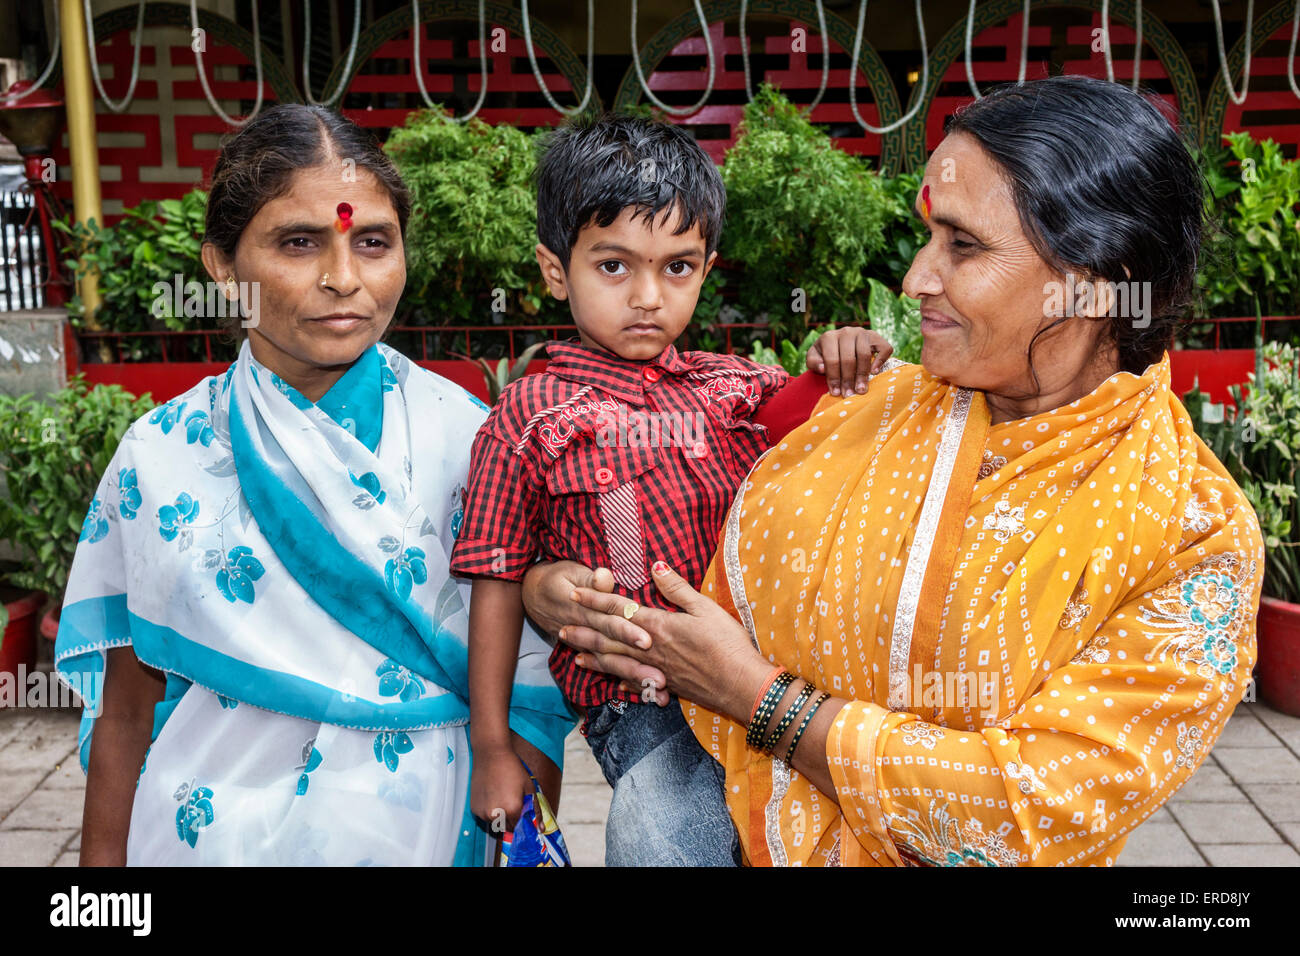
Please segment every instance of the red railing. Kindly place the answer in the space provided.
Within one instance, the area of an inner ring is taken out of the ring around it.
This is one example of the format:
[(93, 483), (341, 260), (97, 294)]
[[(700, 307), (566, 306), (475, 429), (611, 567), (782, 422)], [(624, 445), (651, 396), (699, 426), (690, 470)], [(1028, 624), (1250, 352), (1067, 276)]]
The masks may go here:
[[(514, 361), (527, 345), (520, 346), (518, 337), (536, 341), (540, 332), (551, 341), (576, 336), (576, 326), (571, 324), (537, 325), (504, 325), (391, 326), (388, 335), (413, 334), (419, 336), (420, 346), (417, 354), (412, 352), (410, 357), (423, 361), (435, 360), (438, 356), (429, 354), (429, 336), (452, 336), (454, 341), (463, 337), (464, 349), (458, 354), (476, 357), (483, 349), (474, 349), (474, 337), (505, 337), (507, 358)], [(111, 346), (117, 363), (129, 361), (123, 358), (123, 348), (133, 341), (157, 342), (161, 353), (160, 362), (193, 362), (201, 359), (190, 358), (190, 350), (184, 350), (185, 358), (174, 358), (169, 352), (168, 341), (203, 339), (203, 362), (223, 361), (213, 356), (212, 338), (227, 336), (220, 329), (175, 330), (122, 332), (116, 331), (79, 331), (77, 336), (87, 357), (97, 355), (101, 344)], [(775, 347), (776, 332), (764, 323), (732, 323), (715, 325), (714, 329), (723, 339), (722, 352), (735, 351), (734, 339), (744, 332), (749, 332), (748, 340), (753, 340), (753, 330), (766, 331), (769, 346)], [(450, 349), (434, 349), (454, 358), (458, 355)]]
[[(541, 332), (546, 339), (555, 340), (576, 335), (576, 326), (569, 324), (393, 326), (388, 334), (419, 335), (419, 352), (410, 356), (423, 361), (434, 360), (440, 356), (429, 354), (429, 336), (453, 336), (453, 341), (463, 336), (464, 348), (457, 353), (446, 347), (434, 350), (450, 357), (481, 354), (483, 349), (474, 350), (474, 339), (490, 336), (495, 339), (505, 336), (505, 356), (513, 362), (527, 345), (520, 346), (519, 337), (535, 342)], [(125, 332), (101, 331), (80, 331), (77, 337), (84, 345), (87, 356), (96, 354), (98, 343), (111, 344), (117, 362), (123, 362), (122, 349), (124, 344), (134, 340), (156, 341), (161, 349), (161, 362), (194, 361), (187, 349), (185, 358), (174, 358), (169, 355), (168, 342), (175, 339), (190, 340), (200, 336), (203, 341), (203, 362), (223, 361), (214, 357), (211, 338), (226, 335), (218, 329)], [(735, 352), (735, 338), (745, 334), (746, 343), (753, 341), (755, 330), (765, 332), (769, 346), (775, 348), (776, 333), (766, 323), (718, 323), (711, 329), (723, 339), (722, 352)], [(1190, 325), (1212, 324), (1214, 329), (1213, 350), (1222, 349), (1221, 329), (1224, 325), (1256, 322), (1253, 316), (1242, 317), (1220, 317), (1188, 321)], [(1282, 322), (1300, 322), (1300, 315), (1264, 316), (1264, 327)]]

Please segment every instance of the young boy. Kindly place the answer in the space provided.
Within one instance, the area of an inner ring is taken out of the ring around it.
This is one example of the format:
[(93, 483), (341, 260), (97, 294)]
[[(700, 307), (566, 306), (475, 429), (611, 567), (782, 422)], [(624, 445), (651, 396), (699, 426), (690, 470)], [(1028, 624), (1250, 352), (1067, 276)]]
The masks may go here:
[[(557, 130), (538, 164), (538, 264), (553, 296), (569, 302), (580, 342), (550, 344), (548, 369), (508, 386), (474, 440), (465, 513), (450, 565), (454, 573), (475, 576), (471, 600), (469, 668), (472, 751), (471, 810), (483, 820), (505, 815), (511, 826), (531, 783), (512, 747), (507, 712), (523, 614), (519, 582), (533, 561), (567, 559), (613, 570), (619, 592), (640, 604), (670, 609), (650, 579), (649, 563), (662, 559), (698, 587), (710, 560), (733, 496), (755, 460), (768, 446), (766, 430), (753, 422), (756, 410), (789, 380), (785, 371), (730, 355), (677, 351), (672, 344), (692, 318), (702, 283), (715, 261), (725, 206), (725, 190), (716, 166), (681, 127), (629, 117), (607, 116)], [(614, 793), (607, 825), (607, 865), (737, 865), (740, 848), (723, 799), (723, 769), (699, 746), (675, 701), (665, 708), (620, 688), (616, 679), (576, 666), (574, 650), (558, 643), (550, 657), (551, 672), (568, 700), (585, 717), (583, 731)], [(854, 367), (859, 387), (893, 350), (881, 336), (859, 329), (841, 329), (824, 336), (808, 365)]]

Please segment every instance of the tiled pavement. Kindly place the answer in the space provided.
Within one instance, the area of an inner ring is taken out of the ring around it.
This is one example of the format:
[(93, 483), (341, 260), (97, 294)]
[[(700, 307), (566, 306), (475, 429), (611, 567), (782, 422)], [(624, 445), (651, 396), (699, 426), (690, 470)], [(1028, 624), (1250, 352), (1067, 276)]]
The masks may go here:
[[(1300, 866), (1300, 718), (1283, 715), (1255, 702), (1239, 707), (1206, 762), (1172, 800), (1131, 835), (1118, 863), (1122, 866)], [(0, 710), (0, 865), (76, 865), (79, 845), (84, 781), (74, 753), (78, 715), (74, 710)], [(564, 784), (559, 817), (566, 840), (576, 865), (597, 866), (603, 863), (604, 839), (603, 825), (611, 792), (576, 731), (568, 741)]]

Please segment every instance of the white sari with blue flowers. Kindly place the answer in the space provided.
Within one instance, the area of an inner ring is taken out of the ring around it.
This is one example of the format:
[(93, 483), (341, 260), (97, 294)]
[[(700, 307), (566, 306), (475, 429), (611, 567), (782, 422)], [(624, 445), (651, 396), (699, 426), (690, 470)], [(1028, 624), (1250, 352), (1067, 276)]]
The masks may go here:
[[(86, 518), (68, 584), (55, 654), (59, 674), (95, 688), (109, 648), (131, 646), (140, 661), (165, 673), (168, 682), (134, 800), (128, 843), (129, 864), (480, 865), (487, 859), (488, 840), (468, 812), (467, 655), (469, 584), (448, 574), (473, 436), (487, 414), (482, 402), (381, 344), (369, 349), (315, 405), (256, 361), (247, 342), (225, 375), (211, 377), (131, 425), (104, 476)], [(547, 669), (548, 645), (526, 625), (511, 705), (511, 727), (558, 763), (573, 718)], [(91, 699), (81, 725), (81, 762), (88, 762), (96, 701)]]

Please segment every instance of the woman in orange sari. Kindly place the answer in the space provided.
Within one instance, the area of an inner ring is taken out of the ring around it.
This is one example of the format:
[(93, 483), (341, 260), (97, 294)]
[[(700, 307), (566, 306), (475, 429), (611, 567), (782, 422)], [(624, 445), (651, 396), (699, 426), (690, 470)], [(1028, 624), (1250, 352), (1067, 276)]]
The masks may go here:
[(1249, 684), (1264, 554), (1257, 517), (1171, 392), (1168, 354), (1176, 318), (1193, 286), (1201, 227), (1200, 175), (1167, 120), (1147, 101), (1117, 84), (1058, 76), (996, 91), (955, 116), (927, 168), (916, 210), (932, 231), (903, 285), (922, 305), (922, 365), (894, 364), (861, 395), (828, 396), (756, 464), (738, 495), (700, 594), (661, 564), (654, 577), (683, 614), (631, 607), (573, 567), (537, 568), (525, 590), (531, 613), (584, 653), (584, 664), (677, 693), (699, 741), (726, 767), (726, 800), (753, 865), (1110, 865), (1130, 832), (1166, 801), (1201, 763)]

